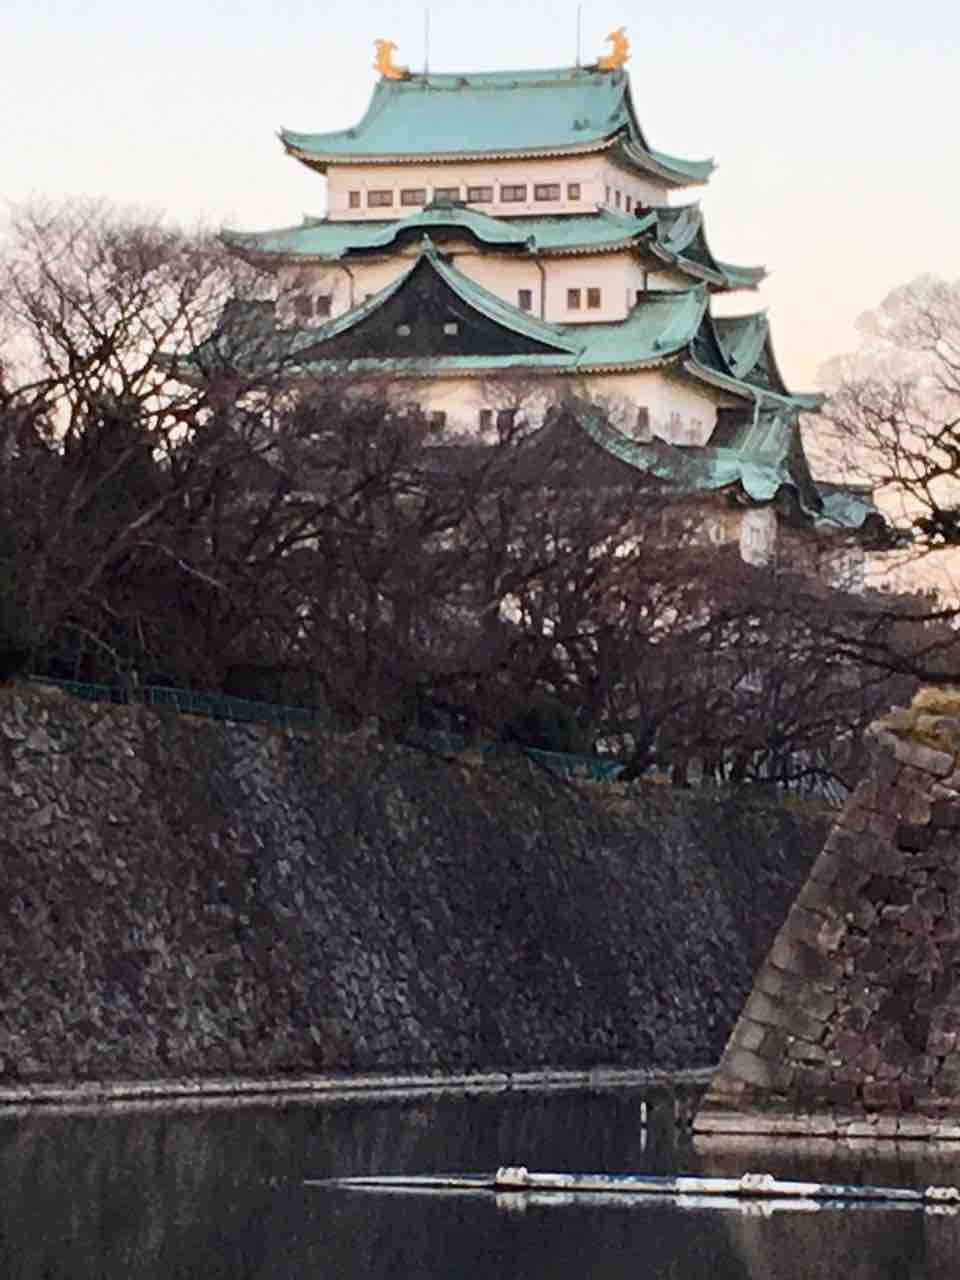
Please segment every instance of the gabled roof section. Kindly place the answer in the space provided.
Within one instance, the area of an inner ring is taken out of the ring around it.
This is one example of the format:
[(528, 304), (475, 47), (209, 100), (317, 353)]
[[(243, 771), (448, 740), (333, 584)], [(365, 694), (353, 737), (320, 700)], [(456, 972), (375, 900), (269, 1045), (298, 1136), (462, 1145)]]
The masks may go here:
[(608, 72), (590, 68), (568, 68), (441, 75), (427, 74), (378, 81), (364, 118), (351, 129), (315, 134), (281, 130), (280, 138), (289, 153), (320, 172), (334, 164), (368, 164), (547, 156), (598, 151), (617, 144), (619, 162), (657, 177), (667, 185), (681, 187), (708, 181), (713, 162), (686, 161), (650, 149), (639, 126), (630, 96), (628, 75), (622, 70)]
[[(561, 355), (568, 358), (575, 357), (579, 349), (577, 342), (561, 327), (548, 324), (530, 313), (516, 308), (469, 279), (443, 259), (429, 239), (424, 239), (419, 257), (412, 266), (396, 280), (358, 306), (316, 329), (302, 332), (303, 349), (309, 348), (311, 356), (322, 355), (333, 341), (356, 330), (385, 309), (391, 301), (417, 286), (420, 293), (413, 303), (411, 318), (415, 321), (423, 310), (431, 280), (435, 281), (433, 299), (437, 301), (436, 287), (447, 289), (450, 300), (458, 301), (457, 315), (465, 319), (471, 314), (520, 341), (512, 344), (513, 350), (493, 351), (489, 354)], [(444, 343), (444, 351), (422, 351), (423, 358), (457, 358), (463, 355), (484, 358), (484, 351), (466, 353), (456, 352), (456, 343)], [(395, 340), (388, 344), (403, 358), (401, 345)]]
[[(688, 350), (706, 316), (709, 298), (703, 286), (691, 290), (648, 293), (623, 322), (553, 325), (517, 308), (474, 282), (443, 259), (427, 241), (416, 263), (397, 280), (359, 306), (314, 330), (302, 331), (296, 342), (297, 350), (310, 350), (311, 359), (321, 358), (331, 340), (357, 327), (408, 285), (424, 261), (464, 305), (507, 330), (542, 346), (541, 352), (530, 352), (527, 362), (531, 367), (541, 364), (552, 369), (562, 366), (566, 372), (585, 372), (591, 369), (629, 369), (659, 364)], [(483, 354), (425, 355), (432, 368), (471, 370), (500, 367)], [(405, 362), (398, 356), (398, 366)]]

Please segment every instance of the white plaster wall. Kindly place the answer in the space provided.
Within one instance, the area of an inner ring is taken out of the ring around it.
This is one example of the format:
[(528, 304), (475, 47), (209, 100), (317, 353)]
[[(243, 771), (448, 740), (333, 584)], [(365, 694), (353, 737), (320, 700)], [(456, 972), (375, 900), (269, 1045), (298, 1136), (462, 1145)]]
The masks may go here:
[[(621, 211), (625, 211), (625, 196), (630, 195), (632, 203), (663, 204), (667, 202), (667, 188), (650, 180), (632, 177), (616, 167), (601, 152), (590, 155), (539, 159), (397, 165), (331, 166), (327, 176), (328, 216), (335, 220), (381, 220), (404, 216), (416, 208), (400, 205), (400, 190), (407, 188), (425, 188), (430, 201), (436, 188), (459, 187), (465, 200), (467, 186), (494, 186), (494, 201), (474, 206), (498, 217), (588, 211), (600, 203), (615, 209), (616, 191), (621, 192)], [(540, 183), (561, 183), (561, 200), (551, 202), (534, 201), (533, 186)], [(526, 203), (501, 201), (499, 185), (525, 184), (528, 188)], [(393, 206), (367, 208), (366, 193), (370, 190), (393, 190)], [(566, 187), (569, 182), (581, 183), (580, 200), (568, 201)], [(351, 209), (349, 205), (349, 191), (361, 191), (361, 208)]]
[[(518, 290), (529, 289), (532, 294), (532, 314), (537, 317), (542, 316), (541, 305), (542, 278), (535, 261), (526, 257), (511, 257), (472, 252), (454, 255), (454, 266), (467, 277), (514, 306), (518, 306)], [(543, 266), (548, 277), (552, 265), (551, 261), (544, 261)], [(546, 319), (552, 319), (548, 312)]]
[(603, 401), (616, 425), (628, 434), (641, 438), (637, 431), (638, 407), (647, 408), (651, 434), (675, 445), (704, 445), (715, 427), (717, 406), (736, 403), (706, 388), (701, 389), (657, 368), (621, 374), (592, 374), (589, 383), (591, 392)]
[[(635, 304), (637, 292), (644, 288), (644, 271), (629, 251), (540, 259), (543, 276), (535, 261), (527, 257), (478, 251), (474, 245), (444, 243), (443, 251), (461, 273), (516, 307), (520, 288), (530, 289), (533, 296), (532, 314), (557, 324), (615, 322), (622, 321)], [(292, 323), (293, 313), (287, 297), (296, 292), (333, 293), (333, 316), (359, 303), (407, 271), (420, 248), (412, 243), (390, 259), (355, 260), (347, 271), (344, 267), (319, 265), (283, 269), (277, 274), (282, 301), (277, 311), (282, 323)], [(602, 307), (594, 310), (587, 309), (587, 288), (600, 287)], [(572, 312), (567, 306), (567, 289), (581, 289), (581, 310)], [(541, 310), (541, 290), (546, 282), (545, 312)]]
[[(636, 293), (643, 285), (642, 269), (628, 252), (552, 258), (544, 261), (547, 278), (546, 320), (557, 323), (585, 323), (622, 321), (633, 306)], [(592, 311), (586, 307), (586, 289), (598, 286), (602, 292), (602, 307)], [(581, 289), (581, 307), (579, 311), (567, 309), (567, 291), (572, 288)]]
[(674, 291), (690, 289), (696, 282), (679, 271), (665, 270), (654, 271), (650, 270), (646, 274), (646, 288), (653, 290)]
[[(282, 268), (277, 274), (277, 318), (279, 324), (301, 327), (305, 324), (295, 311), (294, 300), (297, 295), (304, 294), (314, 297), (318, 294), (331, 294), (331, 317), (341, 314), (355, 304), (352, 283), (349, 275), (341, 267), (323, 264), (310, 266)], [(313, 317), (307, 323), (307, 327), (314, 327), (325, 322), (326, 317)]]
[(757, 565), (769, 564), (776, 554), (777, 538), (777, 517), (775, 509), (771, 506), (744, 509), (741, 520), (739, 544), (741, 557), (746, 563)]
[(664, 205), (669, 203), (669, 188), (653, 178), (629, 173), (604, 156), (598, 178), (602, 185), (597, 202), (616, 212), (633, 213), (639, 206)]
[(612, 420), (621, 430), (636, 437), (637, 411), (641, 405), (648, 409), (651, 433), (679, 446), (706, 443), (715, 423), (718, 399), (657, 369), (614, 375), (595, 374), (578, 379), (570, 376), (545, 377), (520, 371), (506, 378), (439, 378), (429, 381), (399, 380), (393, 390), (400, 399), (419, 404), (427, 411), (445, 411), (449, 430), (477, 431), (480, 409), (520, 408), (530, 422), (539, 423), (547, 406), (569, 395), (590, 395), (610, 411)]

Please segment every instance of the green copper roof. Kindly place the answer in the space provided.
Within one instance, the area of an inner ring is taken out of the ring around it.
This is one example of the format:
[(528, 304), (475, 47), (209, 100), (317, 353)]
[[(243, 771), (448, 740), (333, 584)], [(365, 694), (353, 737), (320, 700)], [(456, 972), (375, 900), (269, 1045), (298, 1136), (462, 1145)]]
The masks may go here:
[[(593, 367), (642, 365), (657, 362), (689, 346), (709, 306), (706, 290), (701, 287), (690, 290), (647, 294), (623, 322), (605, 324), (555, 325), (540, 320), (531, 313), (520, 310), (468, 278), (437, 254), (429, 242), (421, 254), (464, 302), (513, 331), (551, 346), (559, 353), (566, 353), (565, 365), (570, 372)], [(313, 346), (321, 350), (323, 342), (351, 327), (375, 310), (405, 284), (416, 265), (361, 306), (310, 332)], [(429, 358), (431, 365), (441, 369), (476, 368), (488, 357), (442, 356)], [(544, 357), (535, 355), (524, 357), (524, 362), (535, 367)]]
[(646, 247), (660, 260), (719, 289), (755, 288), (765, 274), (763, 268), (736, 267), (716, 261), (706, 244), (700, 211), (695, 207), (651, 209), (634, 216), (603, 208), (586, 213), (497, 218), (455, 201), (438, 201), (401, 219), (337, 221), (307, 217), (299, 226), (249, 233), (225, 230), (220, 234), (227, 248), (267, 268), (292, 261), (337, 261), (351, 256), (394, 252), (404, 240), (417, 239), (426, 234), (443, 238), (463, 237), (490, 249), (549, 255)]
[(561, 327), (582, 345), (578, 363), (580, 368), (596, 368), (642, 364), (663, 359), (686, 349), (692, 342), (706, 314), (709, 303), (706, 289), (699, 287), (688, 290), (648, 292), (622, 322), (567, 325)]
[[(787, 396), (786, 384), (776, 361), (768, 319), (762, 312), (744, 316), (715, 318), (714, 324), (731, 372), (738, 378), (762, 390)], [(803, 396), (803, 407), (812, 409), (820, 407), (823, 397), (818, 395)]]
[(774, 501), (783, 489), (793, 494), (799, 511), (816, 528), (859, 531), (869, 523), (882, 524), (883, 519), (874, 504), (871, 492), (814, 481), (809, 469), (795, 412), (776, 410), (753, 414), (741, 411), (730, 416), (703, 447), (677, 447), (658, 439), (647, 442), (636, 441), (613, 426), (600, 406), (579, 400), (574, 406), (576, 419), (588, 435), (604, 450), (636, 470), (667, 482), (683, 493), (695, 494), (738, 486), (751, 501), (764, 504)]
[(650, 149), (638, 124), (630, 97), (628, 76), (624, 71), (602, 72), (584, 67), (541, 70), (411, 76), (407, 79), (378, 81), (364, 118), (351, 129), (315, 134), (281, 130), (283, 145), (305, 162), (322, 169), (330, 164), (409, 161), (425, 158), (458, 158), (545, 154), (594, 150), (620, 139), (620, 161), (659, 177), (668, 185), (681, 186), (707, 181), (713, 163), (684, 161)]
[[(418, 259), (404, 275), (358, 307), (313, 330), (277, 330), (269, 304), (230, 307), (217, 333), (187, 360), (170, 361), (177, 375), (191, 379), (226, 365), (299, 378), (305, 374), (406, 375), (422, 379), (446, 373), (492, 375), (513, 370), (559, 374), (641, 367), (666, 363), (751, 402), (747, 408), (719, 410), (715, 429), (706, 446), (673, 446), (662, 441), (640, 442), (615, 429), (599, 406), (582, 403), (577, 414), (583, 428), (607, 453), (688, 493), (738, 486), (750, 500), (766, 504), (788, 488), (805, 518), (824, 528), (861, 529), (869, 519), (881, 520), (868, 493), (835, 486), (818, 486), (809, 471), (796, 418), (803, 398), (774, 395), (741, 382), (730, 373), (708, 310), (707, 288), (647, 294), (622, 324), (549, 325), (505, 302), (458, 272), (426, 242)], [(517, 354), (481, 355), (437, 355), (405, 358), (337, 357), (325, 353), (324, 345), (364, 323), (422, 271), (434, 271), (459, 300), (498, 325), (538, 344), (539, 349)], [(718, 373), (696, 358), (695, 349), (714, 355), (727, 371)], [(725, 326), (731, 351), (736, 345), (734, 327)], [(740, 328), (752, 331), (758, 327), (750, 316)]]
[(722, 347), (733, 372), (738, 378), (747, 376), (758, 360), (768, 338), (769, 324), (764, 312), (740, 316), (714, 318), (715, 327)]
[(258, 260), (320, 259), (334, 262), (352, 253), (391, 252), (401, 240), (441, 232), (463, 235), (489, 247), (517, 249), (533, 253), (601, 249), (629, 245), (657, 225), (657, 217), (653, 211), (639, 218), (604, 210), (589, 213), (538, 217), (496, 218), (455, 202), (437, 202), (401, 219), (390, 221), (333, 221), (307, 217), (300, 226), (256, 233), (222, 231), (222, 238), (230, 249)]
[(766, 275), (764, 267), (743, 267), (721, 262), (713, 255), (707, 240), (703, 216), (697, 205), (662, 207), (655, 210), (657, 217), (656, 238), (650, 241), (650, 246), (655, 255), (686, 273), (726, 288), (756, 288)]
[[(689, 290), (647, 291), (623, 322), (552, 325), (510, 304), (464, 275), (437, 253), (432, 243), (425, 239), (420, 254), (405, 273), (358, 306), (313, 329), (274, 329), (268, 334), (260, 309), (243, 331), (241, 346), (232, 353), (242, 359), (245, 343), (255, 361), (271, 358), (291, 367), (364, 371), (370, 368), (421, 375), (523, 366), (532, 369), (560, 369), (567, 373), (638, 368), (679, 360), (679, 369), (744, 401), (792, 408), (811, 407), (810, 397), (796, 397), (758, 388), (734, 376), (717, 339), (709, 311), (709, 293), (703, 284)], [(324, 357), (323, 345), (361, 324), (404, 287), (424, 261), (463, 303), (504, 329), (540, 344), (546, 350), (522, 355), (498, 356), (446, 354), (404, 358)], [(220, 336), (208, 344), (203, 358), (216, 360), (225, 351)]]

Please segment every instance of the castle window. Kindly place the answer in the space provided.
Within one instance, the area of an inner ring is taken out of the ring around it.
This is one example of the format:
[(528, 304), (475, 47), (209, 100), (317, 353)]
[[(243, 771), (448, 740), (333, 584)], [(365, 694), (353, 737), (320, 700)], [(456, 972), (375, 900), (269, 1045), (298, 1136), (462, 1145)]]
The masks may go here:
[(639, 305), (643, 299), (644, 293), (644, 289), (637, 289), (635, 293), (635, 305)]
[(528, 289), (518, 289), (518, 308), (523, 311), (527, 312), (532, 311), (532, 290)]
[(647, 441), (651, 439), (650, 418), (649, 408), (646, 406), (638, 406), (635, 427), (635, 433), (638, 440)]
[(615, 192), (615, 206), (619, 209), (621, 206), (621, 193), (619, 190)]
[(320, 293), (315, 296), (314, 303), (314, 314), (320, 318), (326, 318), (331, 315), (332, 307), (332, 295), (328, 293)]
[(567, 183), (567, 199), (570, 201), (578, 201), (581, 197), (581, 183)]
[(460, 187), (438, 187), (434, 188), (433, 197), (434, 201), (441, 200), (458, 201), (460, 198)]
[(444, 322), (443, 329), (444, 334), (450, 336), (456, 336), (459, 332), (459, 324), (455, 321)]
[(611, 189), (608, 185), (605, 189), (605, 202), (610, 205), (611, 202)]
[(417, 189), (403, 189), (400, 194), (402, 206), (421, 206), (425, 205), (427, 196), (426, 189), (419, 188)]
[(567, 290), (567, 310), (579, 310), (581, 307), (581, 290), (578, 288), (571, 288)]
[(551, 183), (549, 184), (536, 184), (534, 187), (534, 199), (537, 201), (557, 201), (561, 199), (561, 187), (559, 183)]
[(507, 184), (500, 187), (500, 198), (502, 202), (525, 202), (527, 198), (527, 188), (526, 184)]
[(372, 190), (367, 192), (367, 203), (368, 207), (389, 207), (393, 205), (394, 201), (394, 194), (392, 190)]
[(587, 289), (587, 305), (588, 309), (600, 309), (602, 305), (602, 292), (600, 288), (592, 287)]
[(430, 412), (429, 419), (429, 424), (432, 429), (441, 429), (446, 426), (447, 416), (446, 411), (440, 410), (435, 410)]
[(357, 209), (361, 207), (361, 193), (358, 191), (350, 191), (348, 194), (348, 204), (350, 209)]
[(496, 423), (498, 430), (510, 430), (514, 425), (517, 412), (516, 408), (498, 409), (496, 417)]
[(398, 324), (396, 327), (396, 334), (400, 337), (409, 337), (411, 333), (411, 326), (408, 324)]
[(629, 214), (632, 210), (632, 197), (628, 194), (625, 198), (625, 211)]
[(292, 301), (294, 314), (297, 320), (308, 321), (312, 316), (312, 301), (309, 294), (300, 293), (293, 295)]
[(470, 203), (488, 203), (493, 201), (493, 186), (471, 186), (467, 188), (467, 201)]
[(487, 430), (492, 427), (493, 419), (493, 414), (491, 409), (480, 409), (478, 415), (478, 425), (481, 430)]

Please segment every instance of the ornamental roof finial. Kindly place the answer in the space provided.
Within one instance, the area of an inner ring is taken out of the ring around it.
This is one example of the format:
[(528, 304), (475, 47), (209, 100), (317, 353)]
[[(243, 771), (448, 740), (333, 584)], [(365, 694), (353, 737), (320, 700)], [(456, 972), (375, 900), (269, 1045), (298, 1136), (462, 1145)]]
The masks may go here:
[(606, 41), (611, 43), (612, 47), (611, 52), (600, 57), (597, 64), (598, 69), (606, 71), (619, 69), (624, 66), (630, 55), (630, 44), (623, 26), (607, 34)]
[(395, 42), (389, 40), (375, 39), (376, 57), (374, 69), (380, 72), (381, 76), (386, 79), (393, 80), (408, 79), (410, 74), (408, 68), (395, 65), (393, 61), (393, 53), (398, 47)]

